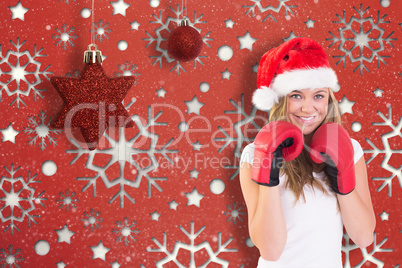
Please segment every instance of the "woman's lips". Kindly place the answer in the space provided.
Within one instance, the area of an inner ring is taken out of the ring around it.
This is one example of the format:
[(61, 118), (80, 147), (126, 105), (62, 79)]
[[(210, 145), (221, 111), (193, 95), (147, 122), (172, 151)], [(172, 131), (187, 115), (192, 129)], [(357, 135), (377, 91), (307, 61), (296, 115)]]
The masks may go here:
[(304, 124), (309, 124), (313, 122), (314, 122), (314, 121), (316, 117), (317, 116), (303, 117), (296, 116), (297, 119), (298, 117), (298, 121), (299, 120)]

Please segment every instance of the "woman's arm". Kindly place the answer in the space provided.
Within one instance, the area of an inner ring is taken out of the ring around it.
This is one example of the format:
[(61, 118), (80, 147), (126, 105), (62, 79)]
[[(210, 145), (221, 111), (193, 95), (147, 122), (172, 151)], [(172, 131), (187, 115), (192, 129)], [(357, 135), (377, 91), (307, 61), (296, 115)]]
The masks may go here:
[(337, 195), (339, 201), (343, 222), (349, 237), (353, 240), (355, 244), (361, 248), (364, 248), (370, 245), (373, 241), (373, 233), (375, 228), (376, 222), (375, 216), (372, 204), (368, 184), (367, 171), (363, 155), (355, 165), (356, 183), (355, 189), (350, 194), (344, 195)]
[(282, 209), (279, 190), (279, 186), (270, 187), (259, 185), (251, 180), (251, 171), (252, 165), (246, 162), (242, 162), (240, 170), (240, 179), (241, 187), (248, 211), (248, 224), (250, 236), (255, 246), (258, 248), (263, 259), (271, 261), (275, 261), (278, 260), (282, 253), (286, 243), (287, 235), (287, 229)]

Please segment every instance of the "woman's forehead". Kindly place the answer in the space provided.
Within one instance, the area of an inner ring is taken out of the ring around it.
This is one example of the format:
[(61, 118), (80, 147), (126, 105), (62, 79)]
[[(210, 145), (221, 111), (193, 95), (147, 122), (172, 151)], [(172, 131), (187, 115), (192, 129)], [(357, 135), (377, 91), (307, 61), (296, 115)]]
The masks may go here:
[(290, 93), (300, 93), (307, 94), (324, 93), (328, 93), (328, 88), (318, 88), (314, 89), (305, 89), (295, 90)]

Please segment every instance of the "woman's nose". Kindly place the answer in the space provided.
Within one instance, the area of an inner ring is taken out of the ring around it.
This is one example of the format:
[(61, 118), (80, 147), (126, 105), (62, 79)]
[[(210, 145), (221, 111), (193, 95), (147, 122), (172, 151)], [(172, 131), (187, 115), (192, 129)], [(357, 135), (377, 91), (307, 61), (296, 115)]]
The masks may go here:
[(312, 114), (314, 111), (315, 110), (312, 104), (312, 101), (306, 98), (306, 100), (305, 98), (302, 104), (302, 108), (301, 106), (302, 112), (303, 112), (307, 114)]

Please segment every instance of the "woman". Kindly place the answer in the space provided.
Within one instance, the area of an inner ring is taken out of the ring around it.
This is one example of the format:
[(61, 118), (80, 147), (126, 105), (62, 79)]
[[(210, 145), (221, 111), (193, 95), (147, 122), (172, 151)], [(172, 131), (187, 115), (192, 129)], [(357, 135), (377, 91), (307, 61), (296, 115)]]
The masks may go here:
[(260, 252), (258, 268), (273, 267), (342, 267), (341, 245), (344, 226), (349, 236), (358, 247), (364, 248), (372, 244), (375, 225), (375, 217), (370, 196), (365, 162), (360, 144), (355, 140), (351, 139), (342, 127), (338, 105), (332, 90), (338, 86), (336, 75), (330, 67), (326, 54), (319, 44), (309, 38), (295, 38), (265, 53), (260, 61), (257, 78), (258, 89), (253, 96), (253, 102), (260, 110), (269, 110), (269, 122), (258, 134), (254, 142), (246, 146), (242, 154), (240, 168), (240, 182), (248, 212), (248, 222), (250, 237)]

